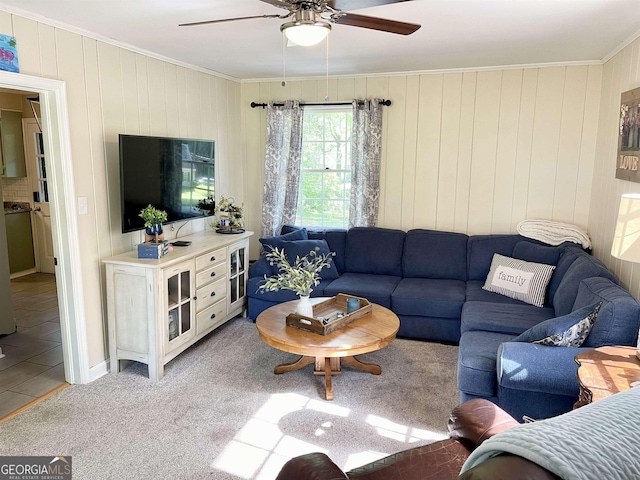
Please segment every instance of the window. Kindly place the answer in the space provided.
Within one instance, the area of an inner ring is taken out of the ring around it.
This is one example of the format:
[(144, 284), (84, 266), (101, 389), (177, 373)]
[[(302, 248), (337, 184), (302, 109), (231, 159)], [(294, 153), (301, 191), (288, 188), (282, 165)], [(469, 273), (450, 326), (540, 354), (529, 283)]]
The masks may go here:
[(351, 143), (352, 111), (350, 107), (331, 108), (323, 107), (317, 108), (305, 107), (303, 125), (302, 156), (298, 202), (295, 224), (310, 227), (323, 227), (348, 228), (351, 176)]

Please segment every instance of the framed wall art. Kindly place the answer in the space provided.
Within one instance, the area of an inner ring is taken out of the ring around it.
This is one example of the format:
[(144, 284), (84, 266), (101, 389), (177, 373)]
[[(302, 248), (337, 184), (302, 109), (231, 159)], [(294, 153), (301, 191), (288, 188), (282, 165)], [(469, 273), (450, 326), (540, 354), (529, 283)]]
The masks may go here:
[(621, 94), (619, 125), (618, 151), (616, 163), (616, 178), (640, 183), (640, 87)]
[(8, 35), (0, 34), (0, 70), (15, 72), (19, 72), (18, 59), (18, 55), (16, 47), (16, 38)]

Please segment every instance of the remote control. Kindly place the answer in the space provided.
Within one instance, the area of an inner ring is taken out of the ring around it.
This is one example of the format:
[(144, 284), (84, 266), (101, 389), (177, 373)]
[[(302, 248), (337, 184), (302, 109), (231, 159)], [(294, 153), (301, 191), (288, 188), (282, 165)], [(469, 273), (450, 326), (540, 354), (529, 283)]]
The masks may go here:
[(174, 246), (180, 247), (187, 246), (191, 245), (191, 241), (176, 241), (171, 244)]

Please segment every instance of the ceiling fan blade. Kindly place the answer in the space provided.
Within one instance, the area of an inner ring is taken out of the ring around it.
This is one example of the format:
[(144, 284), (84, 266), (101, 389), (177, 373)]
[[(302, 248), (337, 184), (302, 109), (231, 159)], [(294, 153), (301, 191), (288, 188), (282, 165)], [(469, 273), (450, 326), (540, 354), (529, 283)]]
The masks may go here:
[[(347, 11), (379, 6), (384, 5), (398, 3), (407, 1), (411, 0), (329, 0), (327, 3), (328, 6), (334, 9), (342, 11)], [(267, 0), (261, 0), (264, 1), (269, 1)]]
[(261, 18), (285, 18), (288, 16), (282, 16), (273, 14), (275, 15), (265, 15), (251, 16), (230, 18), (215, 20), (186, 23), (179, 24), (179, 26), (195, 26), (208, 24), (228, 22), (233, 21), (250, 19)]
[(404, 35), (410, 35), (419, 29), (421, 25), (373, 17), (348, 13), (340, 15), (332, 16), (330, 20), (334, 23), (353, 26)]

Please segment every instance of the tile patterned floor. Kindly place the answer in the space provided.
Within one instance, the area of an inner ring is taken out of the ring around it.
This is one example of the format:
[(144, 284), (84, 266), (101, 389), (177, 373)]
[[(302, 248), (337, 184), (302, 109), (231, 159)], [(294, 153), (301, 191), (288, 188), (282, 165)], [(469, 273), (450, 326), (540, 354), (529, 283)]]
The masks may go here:
[(15, 334), (0, 336), (0, 347), (5, 357), (0, 359), (0, 419), (8, 414), (65, 383), (55, 275), (37, 273), (12, 280), (11, 285), (14, 313), (18, 328)]

